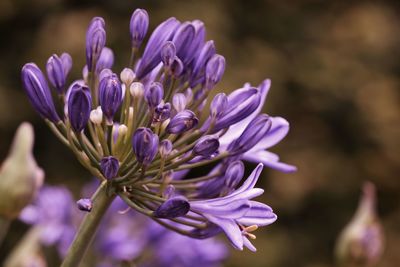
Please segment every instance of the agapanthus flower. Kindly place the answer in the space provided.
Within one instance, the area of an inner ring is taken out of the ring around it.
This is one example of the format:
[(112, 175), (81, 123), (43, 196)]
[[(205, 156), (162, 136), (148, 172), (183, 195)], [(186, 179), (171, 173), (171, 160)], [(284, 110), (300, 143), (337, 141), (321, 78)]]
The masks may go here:
[[(255, 251), (248, 238), (256, 227), (272, 223), (277, 217), (268, 206), (251, 200), (263, 190), (253, 188), (262, 167), (258, 166), (252, 176), (245, 181), (246, 187), (237, 188), (243, 176), (244, 166), (241, 161), (261, 162), (266, 166), (286, 172), (294, 171), (295, 167), (279, 162), (278, 156), (266, 150), (280, 141), (287, 133), (289, 126), (285, 119), (261, 113), (270, 84), (268, 79), (256, 88), (247, 84), (227, 95), (220, 93), (211, 98), (211, 94), (222, 80), (226, 65), (225, 57), (217, 53), (213, 40), (206, 40), (205, 24), (198, 20), (181, 22), (175, 18), (170, 18), (160, 24), (150, 35), (146, 44), (149, 21), (147, 11), (139, 9), (133, 13), (130, 23), (130, 30), (132, 54), (126, 67), (121, 70), (112, 69), (114, 54), (106, 45), (105, 20), (99, 17), (94, 18), (89, 25), (86, 38), (86, 64), (83, 68), (83, 77), (77, 79), (61, 99), (64, 112), (57, 112), (42, 72), (32, 62), (23, 67), (23, 81), (31, 103), (56, 134), (75, 154), (81, 164), (108, 186), (108, 191), (122, 198), (129, 207), (152, 218), (159, 223), (184, 235), (200, 238), (224, 231), (236, 249), (242, 249), (243, 245)], [(64, 79), (59, 62), (54, 58), (53, 68), (61, 71), (49, 71), (50, 79), (58, 92), (64, 87)], [(190, 170), (208, 166), (216, 166), (207, 174), (198, 178), (188, 174)], [(216, 208), (209, 211), (207, 204)], [(210, 109), (204, 108), (210, 103)]]

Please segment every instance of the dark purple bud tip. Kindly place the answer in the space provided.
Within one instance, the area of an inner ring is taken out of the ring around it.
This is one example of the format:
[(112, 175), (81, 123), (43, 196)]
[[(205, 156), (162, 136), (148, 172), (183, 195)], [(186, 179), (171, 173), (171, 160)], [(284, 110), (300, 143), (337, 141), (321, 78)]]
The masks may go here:
[(88, 122), (90, 116), (91, 108), (91, 98), (90, 91), (88, 87), (78, 82), (72, 85), (70, 93), (68, 99), (68, 116), (72, 129), (77, 132), (81, 132), (86, 126)]
[(101, 52), (105, 45), (106, 40), (105, 23), (103, 18), (99, 17), (94, 17), (89, 25), (86, 36), (86, 59), (89, 72), (93, 70), (97, 61), (100, 56)]
[(166, 129), (167, 132), (171, 134), (180, 134), (189, 130), (193, 128), (198, 125), (198, 120), (194, 113), (192, 111), (188, 110), (184, 110), (176, 114), (174, 118), (172, 118)]
[(149, 128), (139, 127), (135, 132), (132, 139), (132, 146), (138, 162), (144, 165), (150, 164), (153, 160), (158, 150), (159, 140), (158, 135), (154, 134)]
[(182, 216), (188, 213), (190, 209), (190, 205), (188, 201), (185, 197), (181, 196), (176, 196), (171, 198), (166, 201), (154, 211), (153, 216), (159, 218), (163, 218), (170, 219)]
[(215, 153), (218, 149), (220, 144), (218, 139), (217, 137), (208, 135), (209, 136), (204, 136), (201, 138), (199, 140), (195, 145), (193, 149), (193, 153), (196, 155), (202, 156), (204, 157), (208, 157)]
[(206, 73), (205, 71), (206, 79), (206, 84), (208, 84), (211, 88), (220, 81), (224, 73), (225, 69), (225, 59), (223, 56), (216, 54), (209, 60), (206, 66)]
[(176, 49), (174, 43), (170, 41), (167, 41), (163, 46), (160, 53), (161, 53), (161, 56), (163, 64), (168, 67), (171, 65), (176, 55)]
[(92, 210), (93, 204), (92, 206), (92, 201), (90, 199), (84, 198), (83, 199), (79, 199), (77, 202), (77, 205), (79, 209), (83, 211), (90, 212)]
[(130, 32), (132, 43), (132, 47), (137, 48), (140, 46), (148, 30), (149, 22), (149, 17), (147, 11), (143, 9), (136, 9), (132, 15), (131, 17), (130, 24)]
[(146, 89), (145, 95), (145, 99), (149, 106), (149, 107), (153, 108), (157, 106), (161, 101), (163, 97), (164, 93), (163, 87), (161, 83), (157, 82), (153, 82), (147, 90)]
[(244, 153), (254, 147), (266, 134), (270, 129), (272, 124), (271, 120), (268, 115), (264, 114), (260, 114), (255, 117), (249, 124), (243, 132), (240, 137), (235, 140), (228, 146), (227, 150), (234, 155)]
[(171, 104), (169, 103), (165, 103), (167, 104), (160, 104), (155, 108), (154, 119), (153, 117), (153, 122), (161, 122), (166, 120), (170, 117), (171, 111)]
[(100, 166), (103, 174), (107, 179), (111, 179), (116, 177), (119, 169), (119, 160), (112, 156), (108, 156), (101, 159)]
[(56, 112), (55, 108), (49, 87), (43, 74), (39, 68), (33, 63), (29, 63), (24, 65), (21, 73), (23, 86), (28, 96), (30, 102), (36, 111), (44, 118), (48, 119), (53, 122), (57, 122), (61, 120), (60, 119)]
[(46, 65), (47, 75), (50, 81), (50, 82), (55, 88), (58, 94), (60, 94), (64, 93), (64, 91), (66, 80), (66, 71), (64, 68), (63, 62), (61, 58), (54, 54), (48, 60)]
[(210, 112), (212, 117), (217, 118), (224, 112), (227, 106), (228, 102), (227, 96), (223, 93), (218, 93), (213, 99), (210, 106)]
[(171, 141), (167, 139), (161, 140), (159, 150), (161, 157), (165, 158), (167, 156), (171, 153), (173, 146)]
[(114, 115), (122, 103), (122, 89), (121, 84), (116, 74), (112, 74), (111, 76), (107, 76), (103, 78), (100, 82), (99, 87), (99, 97), (100, 105), (108, 123), (112, 123)]

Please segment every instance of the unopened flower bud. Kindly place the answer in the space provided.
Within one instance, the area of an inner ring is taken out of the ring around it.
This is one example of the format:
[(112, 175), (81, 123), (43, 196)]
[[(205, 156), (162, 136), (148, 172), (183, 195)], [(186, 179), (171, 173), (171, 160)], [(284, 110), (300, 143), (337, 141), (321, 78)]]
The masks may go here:
[(48, 119), (53, 122), (61, 121), (56, 111), (48, 84), (43, 74), (39, 68), (33, 63), (29, 63), (24, 65), (22, 69), (22, 80), (24, 88), (28, 96), (30, 102), (34, 108), (43, 118)]
[(130, 24), (130, 32), (132, 43), (132, 47), (137, 48), (140, 46), (147, 32), (149, 24), (149, 19), (147, 11), (143, 9), (136, 9), (132, 15), (131, 17)]
[(153, 214), (155, 218), (168, 218), (170, 219), (182, 216), (188, 213), (190, 209), (190, 205), (188, 200), (185, 197), (181, 196), (176, 196), (167, 200), (156, 209)]
[(175, 57), (170, 67), (170, 71), (172, 76), (175, 78), (177, 78), (181, 76), (182, 73), (183, 75), (184, 66), (181, 60), (177, 57)]
[(98, 79), (99, 77), (99, 81), (102, 81), (103, 79), (111, 77), (113, 74), (112, 70), (108, 68), (103, 69), (100, 73)]
[(144, 93), (144, 87), (142, 83), (138, 82), (133, 82), (130, 86), (129, 91), (130, 89), (130, 93), (132, 96), (133, 97), (137, 99), (141, 99), (143, 97)]
[(225, 186), (232, 190), (235, 189), (238, 184), (239, 184), (243, 177), (245, 168), (243, 162), (239, 160), (230, 163), (225, 173)]
[(77, 82), (71, 87), (68, 99), (68, 116), (72, 129), (77, 132), (81, 132), (86, 126), (88, 122), (91, 111), (91, 97), (89, 88), (79, 82)]
[(216, 54), (209, 60), (206, 66), (206, 73), (205, 71), (206, 79), (206, 84), (211, 88), (217, 84), (221, 79), (224, 73), (225, 69), (225, 59), (223, 56)]
[(218, 93), (213, 99), (210, 106), (210, 112), (212, 117), (216, 118), (220, 116), (226, 109), (228, 102), (228, 100), (225, 94), (223, 93)]
[(112, 65), (113, 67), (114, 59), (114, 55), (113, 51), (109, 48), (108, 47), (104, 47), (101, 52), (100, 56), (97, 61), (96, 66), (96, 73), (98, 73), (98, 74), (104, 69), (111, 69)]
[(167, 104), (159, 104), (155, 109), (153, 121), (156, 122), (161, 122), (167, 120), (170, 116), (171, 111), (171, 107), (170, 103), (165, 103)]
[(220, 144), (218, 138), (214, 136), (207, 135), (199, 139), (195, 145), (193, 149), (193, 153), (196, 155), (202, 156), (204, 157), (208, 157), (215, 153), (218, 149)]
[(153, 82), (147, 90), (146, 89), (145, 95), (145, 99), (149, 106), (149, 107), (153, 108), (157, 106), (161, 101), (163, 97), (164, 92), (162, 84), (158, 82)]
[(120, 78), (123, 83), (127, 86), (130, 86), (133, 81), (134, 81), (135, 77), (135, 75), (131, 68), (124, 68), (120, 75)]
[(99, 100), (101, 107), (108, 124), (112, 123), (114, 115), (122, 103), (122, 89), (121, 84), (117, 76), (114, 73), (112, 76), (104, 78), (100, 81), (99, 88)]
[(180, 134), (189, 130), (193, 128), (198, 125), (198, 120), (194, 113), (192, 111), (188, 110), (184, 110), (182, 111), (177, 113), (171, 120), (168, 125), (166, 129), (167, 132), (171, 134)]
[(135, 131), (132, 140), (132, 146), (138, 162), (144, 165), (147, 165), (151, 163), (157, 153), (158, 149), (159, 140), (158, 135), (154, 134), (149, 128), (141, 127)]
[(172, 63), (176, 55), (176, 49), (174, 43), (170, 41), (167, 41), (163, 46), (160, 53), (161, 53), (161, 58), (164, 65), (168, 67), (171, 66)]
[(103, 174), (105, 178), (110, 179), (114, 178), (117, 176), (119, 169), (119, 160), (112, 156), (108, 156), (103, 158), (102, 158), (100, 162), (100, 167)]
[(80, 199), (76, 202), (78, 207), (78, 209), (83, 211), (90, 212), (92, 209), (93, 205), (91, 200), (87, 198), (83, 198), (81, 199)]
[(101, 109), (101, 106), (98, 106), (98, 107), (90, 112), (90, 119), (93, 124), (101, 125), (103, 117), (103, 113)]
[(38, 167), (32, 153), (34, 138), (34, 134), (32, 126), (28, 123), (22, 123), (19, 127), (16, 133), (9, 153), (2, 165), (0, 171), (0, 216), (4, 217), (11, 220), (17, 217), (23, 208), (32, 202), (39, 188), (42, 184), (44, 176), (44, 173), (42, 169)]
[(47, 75), (51, 84), (54, 86), (58, 94), (64, 93), (65, 89), (66, 79), (69, 69), (66, 69), (71, 67), (72, 61), (71, 57), (68, 54), (64, 53), (61, 58), (54, 54), (48, 60), (46, 65)]
[(185, 95), (181, 93), (178, 93), (173, 96), (172, 102), (174, 109), (178, 112), (183, 111), (186, 107), (187, 102), (186, 99)]
[(164, 158), (168, 156), (171, 152), (173, 147), (172, 143), (169, 139), (165, 139), (161, 141), (159, 147), (159, 151), (162, 158)]
[(105, 45), (106, 39), (105, 25), (104, 18), (96, 17), (92, 19), (89, 25), (86, 36), (86, 60), (89, 72), (94, 70), (96, 63), (100, 56), (101, 52)]

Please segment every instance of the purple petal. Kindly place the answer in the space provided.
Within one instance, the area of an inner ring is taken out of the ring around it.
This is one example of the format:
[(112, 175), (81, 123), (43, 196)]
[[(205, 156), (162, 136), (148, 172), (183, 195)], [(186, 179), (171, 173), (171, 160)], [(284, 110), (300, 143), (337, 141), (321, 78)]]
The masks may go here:
[(234, 220), (230, 219), (220, 218), (209, 216), (206, 218), (208, 219), (213, 223), (219, 226), (225, 233), (227, 237), (235, 248), (239, 250), (243, 250), (243, 238), (242, 233), (239, 227)]
[(241, 218), (236, 220), (239, 223), (246, 226), (254, 225), (261, 226), (265, 226), (271, 224), (276, 221), (277, 217), (276, 214), (274, 214), (272, 209), (267, 205), (256, 201), (250, 201), (251, 205), (251, 207), (244, 217)]
[(255, 151), (250, 151), (244, 154), (243, 159), (247, 160), (248, 161), (257, 163), (260, 162), (264, 164), (266, 166), (276, 170), (281, 171), (285, 173), (289, 173), (297, 171), (297, 167), (295, 166), (280, 162), (279, 161), (279, 157), (275, 154), (265, 150), (261, 150), (254, 152)]
[(251, 243), (247, 237), (243, 236), (243, 240), (244, 246), (246, 246), (250, 251), (254, 252), (258, 251), (257, 250), (253, 244)]

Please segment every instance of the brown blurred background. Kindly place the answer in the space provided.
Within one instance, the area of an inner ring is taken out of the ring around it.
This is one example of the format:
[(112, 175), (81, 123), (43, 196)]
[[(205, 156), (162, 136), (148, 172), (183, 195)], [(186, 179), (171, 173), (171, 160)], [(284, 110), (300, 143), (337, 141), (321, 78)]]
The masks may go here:
[[(70, 80), (79, 76), (85, 59), (84, 52), (85, 32), (91, 17), (99, 15), (107, 20), (107, 44), (116, 54), (115, 70), (120, 70), (129, 60), (129, 41), (128, 26), (131, 13), (137, 7), (147, 8), (150, 16), (152, 29), (166, 18), (174, 16), (181, 20), (201, 19), (205, 22), (209, 39), (215, 39), (218, 52), (226, 57), (227, 63), (226, 73), (217, 90), (232, 91), (248, 81), (256, 85), (266, 78), (272, 78), (272, 87), (265, 108), (267, 114), (284, 116), (291, 124), (291, 131), (284, 141), (271, 150), (281, 156), (282, 161), (298, 166), (299, 172), (292, 174), (284, 174), (271, 170), (263, 171), (262, 187), (266, 188), (265, 199), (277, 212), (279, 219), (274, 225), (258, 230), (257, 253), (232, 251), (231, 257), (225, 266), (305, 266), (312, 267), (332, 266), (334, 242), (341, 229), (350, 219), (356, 207), (362, 182), (369, 179), (378, 187), (379, 211), (386, 232), (386, 249), (380, 266), (398, 266), (400, 259), (400, 196), (400, 49), (400, 1), (263, 1), (259, 0), (147, 1), (17, 0), (0, 0), (0, 157), (5, 158), (14, 130), (21, 121), (29, 121), (34, 124), (36, 132), (35, 156), (47, 174), (47, 182), (53, 184), (66, 183), (78, 195), (80, 185), (89, 180), (88, 175), (70, 153), (50, 132), (28, 103), (20, 84), (20, 69), (24, 63), (33, 61), (42, 67), (52, 53), (70, 52), (75, 62)], [(8, 244), (12, 246), (25, 229), (22, 224), (14, 223)]]

